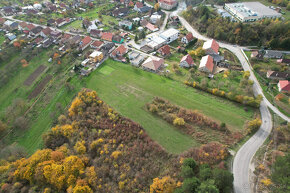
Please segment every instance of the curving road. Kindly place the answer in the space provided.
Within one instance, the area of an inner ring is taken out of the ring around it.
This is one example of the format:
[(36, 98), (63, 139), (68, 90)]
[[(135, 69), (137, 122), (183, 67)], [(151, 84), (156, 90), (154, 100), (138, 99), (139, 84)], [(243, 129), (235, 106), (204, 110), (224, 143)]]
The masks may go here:
[[(257, 151), (267, 138), (271, 132), (272, 126), (272, 119), (271, 114), (268, 107), (283, 119), (289, 122), (290, 119), (282, 113), (267, 100), (263, 93), (263, 91), (250, 66), (245, 55), (244, 54), (241, 47), (221, 42), (219, 42), (220, 47), (226, 48), (235, 54), (240, 61), (244, 70), (246, 71), (250, 71), (250, 79), (254, 81), (253, 88), (254, 94), (257, 95), (259, 94), (263, 96), (263, 99), (260, 105), (260, 109), (262, 121), (262, 124), (260, 128), (239, 150), (236, 154), (234, 160), (233, 165), (234, 185), (234, 189), (235, 193), (247, 193), (251, 192), (250, 171), (250, 164), (253, 157)], [(206, 41), (210, 39), (202, 35), (195, 30), (183, 17), (179, 16), (179, 18), (184, 27), (189, 31), (192, 32), (193, 36)]]

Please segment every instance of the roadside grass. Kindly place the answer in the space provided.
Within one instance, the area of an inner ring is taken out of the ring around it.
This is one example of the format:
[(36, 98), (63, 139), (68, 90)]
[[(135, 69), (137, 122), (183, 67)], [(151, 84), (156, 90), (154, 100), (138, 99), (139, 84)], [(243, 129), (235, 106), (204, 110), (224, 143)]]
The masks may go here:
[[(37, 81), (36, 81), (30, 86), (24, 86), (23, 83), (26, 79), (38, 66), (47, 64), (48, 57), (47, 54), (48, 51), (44, 51), (41, 53), (36, 57), (35, 57), (30, 61), (28, 66), (24, 68), (19, 63), (19, 68), (22, 68), (18, 71), (17, 71), (15, 75), (9, 79), (9, 82), (4, 86), (0, 88), (0, 93), (6, 93), (0, 95), (0, 117), (1, 117), (7, 107), (12, 103), (14, 99), (18, 98), (22, 98), (26, 100), (28, 92), (32, 89), (34, 85)], [(18, 57), (22, 57), (19, 54)]]
[(4, 33), (0, 33), (0, 47), (2, 45), (5, 40), (5, 38)]
[[(255, 110), (250, 108), (247, 112), (243, 110), (242, 106), (210, 95), (188, 87), (179, 82), (168, 79), (152, 73), (146, 72), (128, 65), (117, 62), (108, 59), (101, 67), (84, 80), (86, 83), (86, 87), (96, 90), (102, 99), (111, 106), (123, 115), (142, 125), (150, 136), (171, 153), (179, 153), (184, 151), (191, 147), (198, 145), (196, 141), (187, 136), (180, 133), (173, 127), (164, 121), (148, 112), (144, 108), (145, 104), (149, 102), (156, 96), (158, 96), (168, 100), (175, 104), (191, 109), (195, 109), (215, 120), (219, 122), (224, 122), (230, 127), (235, 130), (242, 130), (245, 121), (251, 119)], [(102, 70), (108, 66), (116, 70), (107, 75), (103, 75)], [(76, 75), (72, 80), (73, 84), (79, 81)]]

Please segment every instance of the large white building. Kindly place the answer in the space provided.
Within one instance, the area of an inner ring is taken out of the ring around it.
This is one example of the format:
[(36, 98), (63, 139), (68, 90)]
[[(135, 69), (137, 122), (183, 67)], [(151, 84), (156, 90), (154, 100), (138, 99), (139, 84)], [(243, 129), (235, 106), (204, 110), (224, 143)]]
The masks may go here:
[(158, 2), (161, 8), (163, 9), (170, 10), (176, 7), (178, 3), (177, 0), (158, 0)]
[(228, 11), (231, 14), (236, 17), (239, 21), (244, 22), (250, 22), (260, 20), (264, 18), (270, 18), (272, 19), (281, 17), (281, 14), (270, 8), (264, 5), (259, 2), (243, 2), (239, 3), (232, 3), (226, 4), (224, 5), (224, 9)]
[(175, 29), (171, 28), (165, 31), (160, 34), (160, 37), (166, 40), (168, 44), (176, 40), (177, 38), (178, 40), (179, 35), (179, 31)]

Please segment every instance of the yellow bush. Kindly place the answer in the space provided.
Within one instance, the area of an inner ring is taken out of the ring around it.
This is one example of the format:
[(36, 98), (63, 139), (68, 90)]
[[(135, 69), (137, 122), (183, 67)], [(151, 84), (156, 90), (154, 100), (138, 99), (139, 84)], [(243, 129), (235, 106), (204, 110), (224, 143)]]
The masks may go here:
[(185, 125), (185, 122), (183, 118), (180, 118), (178, 117), (174, 119), (173, 124), (176, 125), (181, 126)]

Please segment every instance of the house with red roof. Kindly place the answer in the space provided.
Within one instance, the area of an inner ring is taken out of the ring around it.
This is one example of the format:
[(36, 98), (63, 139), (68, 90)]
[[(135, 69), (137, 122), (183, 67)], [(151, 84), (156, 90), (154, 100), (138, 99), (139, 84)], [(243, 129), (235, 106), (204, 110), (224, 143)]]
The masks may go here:
[(4, 24), (6, 20), (4, 18), (0, 18), (0, 26), (2, 26)]
[(290, 93), (290, 81), (286, 80), (279, 80), (279, 82), (277, 86), (278, 86), (278, 88), (279, 92)]
[(219, 45), (213, 38), (212, 40), (206, 41), (203, 46), (203, 50), (205, 50), (205, 53), (208, 54), (218, 54), (219, 46)]
[(207, 56), (203, 56), (200, 62), (199, 69), (200, 71), (208, 73), (213, 73), (214, 69), (215, 66), (213, 61), (213, 57), (209, 55), (205, 55)]
[(188, 44), (194, 40), (194, 38), (191, 32), (189, 33), (181, 39), (181, 42), (185, 44)]
[(153, 72), (157, 72), (163, 67), (164, 63), (164, 59), (153, 56), (151, 56), (147, 58), (142, 65), (143, 69), (146, 70)]
[(134, 5), (134, 10), (140, 12), (142, 7), (144, 6), (142, 2), (136, 2), (135, 7)]
[(23, 31), (26, 29), (27, 23), (25, 22), (20, 22), (18, 26), (18, 30)]
[(44, 29), (43, 29), (40, 34), (43, 38), (45, 38), (49, 36), (51, 34), (52, 30), (48, 27)]
[(134, 7), (134, 4), (131, 0), (129, 3), (129, 7)]
[(169, 45), (165, 45), (163, 46), (160, 48), (159, 48), (157, 52), (163, 56), (163, 57), (167, 57), (171, 55), (171, 53)]
[(158, 2), (160, 6), (160, 8), (168, 10), (170, 10), (176, 7), (178, 3), (177, 0), (158, 0)]
[(115, 49), (111, 54), (110, 56), (114, 59), (121, 62), (126, 62), (126, 58), (124, 56), (128, 51), (128, 49), (123, 45), (121, 45)]
[(192, 58), (188, 53), (187, 55), (183, 56), (183, 57), (180, 62), (180, 67), (184, 67), (188, 68), (193, 66), (194, 64), (194, 62)]
[(96, 49), (100, 49), (104, 43), (104, 42), (98, 40), (94, 41), (91, 45), (90, 44), (91, 48)]
[(113, 34), (109, 32), (106, 32), (102, 33), (101, 39), (112, 42)]
[(81, 40), (80, 44), (80, 48), (82, 51), (86, 49), (92, 42), (93, 41), (90, 36), (87, 36)]

